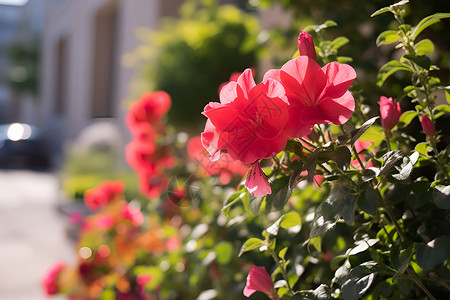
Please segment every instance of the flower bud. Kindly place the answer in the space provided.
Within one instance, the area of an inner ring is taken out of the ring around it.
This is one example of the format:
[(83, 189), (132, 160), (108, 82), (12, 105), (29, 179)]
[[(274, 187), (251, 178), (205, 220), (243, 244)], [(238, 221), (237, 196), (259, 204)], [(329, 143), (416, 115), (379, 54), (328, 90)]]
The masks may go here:
[(423, 115), (421, 119), (421, 122), (423, 130), (426, 135), (430, 137), (434, 136), (435, 132), (435, 129), (433, 124), (429, 118), (425, 115)]
[(401, 110), (400, 105), (397, 101), (396, 103), (392, 98), (386, 98), (388, 97), (381, 96), (379, 101), (382, 124), (383, 128), (387, 130), (391, 130), (398, 122), (402, 113)]
[(302, 30), (301, 29), (298, 39), (297, 43), (299, 51), (299, 55), (302, 56), (307, 56), (316, 61), (317, 60), (317, 56), (314, 45), (312, 37), (310, 34)]

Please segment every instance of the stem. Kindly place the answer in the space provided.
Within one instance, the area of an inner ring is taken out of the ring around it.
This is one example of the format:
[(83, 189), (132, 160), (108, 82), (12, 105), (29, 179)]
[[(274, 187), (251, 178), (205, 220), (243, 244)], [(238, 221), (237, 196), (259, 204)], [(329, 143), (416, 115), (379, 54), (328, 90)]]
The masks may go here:
[(352, 149), (356, 156), (356, 158), (358, 161), (363, 171), (365, 170), (365, 167), (359, 156), (357, 150), (356, 152), (356, 148), (353, 144), (352, 147)]
[(386, 139), (387, 147), (388, 152), (391, 151), (390, 141), (391, 131), (390, 129), (386, 129), (385, 131), (385, 135)]
[(312, 143), (308, 141), (303, 138), (299, 138), (299, 140), (300, 140), (309, 146), (315, 149), (316, 147), (316, 146), (312, 144)]
[(272, 248), (271, 250), (268, 239), (269, 235), (267, 235), (266, 242), (267, 250), (271, 255), (274, 260), (280, 269), (283, 276), (287, 284), (288, 289), (293, 295), (294, 293), (289, 283), (288, 277), (285, 268), (284, 263), (282, 264), (281, 265), (279, 257), (276, 254)]
[(423, 284), (415, 272), (411, 267), (408, 267), (407, 270), (412, 279), (422, 290), (431, 300), (437, 300)]

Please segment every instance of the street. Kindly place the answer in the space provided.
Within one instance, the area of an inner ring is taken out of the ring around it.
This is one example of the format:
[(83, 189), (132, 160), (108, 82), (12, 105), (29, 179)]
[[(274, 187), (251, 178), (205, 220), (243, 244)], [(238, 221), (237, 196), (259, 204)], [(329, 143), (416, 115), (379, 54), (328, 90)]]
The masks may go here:
[[(43, 293), (40, 286), (40, 279), (45, 270), (56, 261), (64, 261), (70, 264), (74, 261), (74, 246), (65, 233), (66, 218), (57, 211), (57, 206), (61, 201), (59, 184), (56, 176), (51, 173), (43, 173), (24, 170), (0, 170), (0, 300), (33, 300), (48, 299)], [(67, 299), (64, 297), (53, 297), (50, 299)]]

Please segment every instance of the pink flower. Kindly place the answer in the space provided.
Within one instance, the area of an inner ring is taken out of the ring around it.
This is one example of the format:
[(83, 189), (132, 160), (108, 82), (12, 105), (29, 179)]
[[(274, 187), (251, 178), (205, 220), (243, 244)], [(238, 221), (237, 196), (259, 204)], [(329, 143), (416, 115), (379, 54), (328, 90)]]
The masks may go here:
[(266, 271), (265, 267), (253, 265), (247, 277), (246, 285), (243, 292), (244, 296), (249, 297), (255, 292), (259, 291), (264, 293), (271, 298), (275, 298), (276, 293), (274, 287), (272, 280), (270, 276)]
[(426, 135), (430, 137), (434, 136), (435, 132), (435, 129), (433, 124), (429, 118), (425, 115), (422, 115), (421, 122), (423, 130)]
[[(354, 142), (355, 149), (357, 153), (358, 156), (362, 162), (365, 162), (365, 158), (364, 156), (359, 154), (360, 152), (370, 146), (370, 145), (374, 143), (371, 141), (364, 141), (356, 140), (355, 144)], [(359, 168), (361, 167), (358, 160), (356, 159), (352, 160), (351, 159), (351, 163), (355, 168)], [(365, 166), (365, 168), (368, 168), (373, 166), (373, 164), (370, 160)]]
[(289, 104), (289, 118), (286, 124), (285, 130), (288, 135), (293, 138), (299, 138), (307, 135), (311, 132), (314, 125), (324, 123), (333, 123), (337, 125), (345, 123), (351, 116), (355, 107), (355, 101), (348, 89), (356, 77), (356, 73), (352, 67), (348, 65), (335, 62), (330, 63), (321, 68), (316, 61), (308, 56), (300, 56), (289, 61), (279, 70), (269, 70), (264, 77), (265, 80), (272, 78), (281, 82), (285, 89)]
[(259, 164), (259, 162), (255, 162), (252, 167), (248, 175), (244, 185), (248, 189), (250, 193), (256, 197), (262, 197), (267, 194), (271, 194), (271, 188), (269, 183), (266, 178), (266, 177)]
[(173, 237), (170, 237), (166, 240), (165, 245), (166, 249), (170, 252), (174, 251), (180, 248), (181, 244), (181, 243), (180, 239), (176, 236), (171, 236)]
[(205, 108), (203, 114), (209, 118), (202, 134), (202, 143), (208, 151), (212, 160), (217, 160), (222, 152), (227, 152), (233, 160), (239, 160), (245, 164), (250, 164), (262, 159), (271, 157), (284, 149), (287, 141), (287, 136), (283, 131), (288, 115), (287, 111), (288, 105), (283, 86), (276, 80), (268, 79), (257, 85), (252, 77), (250, 69), (246, 69), (239, 77), (236, 82), (230, 82), (221, 90), (220, 97), (221, 103), (210, 102)]
[(298, 38), (297, 43), (299, 51), (299, 55), (302, 56), (307, 56), (316, 61), (317, 60), (317, 56), (314, 45), (312, 37), (310, 34), (302, 30), (301, 30)]
[(391, 130), (398, 122), (402, 113), (401, 110), (400, 105), (399, 103), (394, 101), (392, 98), (388, 98), (384, 96), (381, 96), (379, 102), (381, 119), (383, 128), (387, 130)]
[(121, 195), (125, 187), (123, 181), (103, 181), (94, 188), (86, 191), (85, 194), (84, 199), (86, 206), (92, 210), (96, 210), (106, 205), (116, 198), (117, 196)]
[(131, 221), (133, 225), (137, 227), (141, 225), (142, 225), (143, 221), (144, 221), (144, 217), (141, 211), (136, 207), (132, 205), (126, 204), (121, 207), (121, 211), (122, 217)]
[(141, 274), (136, 277), (137, 284), (138, 283), (140, 285), (144, 285), (149, 282), (152, 278), (152, 276), (150, 275), (145, 274)]
[(61, 262), (56, 262), (58, 263), (53, 264), (44, 274), (41, 279), (42, 288), (43, 288), (45, 295), (50, 296), (58, 293), (59, 289), (57, 278), (60, 272), (66, 267), (65, 263)]
[(162, 91), (158, 91), (154, 92), (147, 92), (143, 93), (141, 97), (130, 105), (130, 109), (126, 117), (126, 123), (132, 133), (137, 125), (142, 122), (146, 122), (152, 124), (158, 121), (169, 109), (171, 105), (171, 101), (170, 97), (166, 92)]

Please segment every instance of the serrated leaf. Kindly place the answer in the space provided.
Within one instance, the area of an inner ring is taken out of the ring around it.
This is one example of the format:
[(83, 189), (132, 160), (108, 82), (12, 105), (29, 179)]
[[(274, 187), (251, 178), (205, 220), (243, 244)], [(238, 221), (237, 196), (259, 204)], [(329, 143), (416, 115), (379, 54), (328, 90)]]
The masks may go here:
[(405, 64), (395, 60), (391, 60), (381, 67), (378, 73), (377, 78), (377, 84), (378, 86), (382, 86), (386, 80), (388, 78), (395, 73), (399, 71), (414, 72), (414, 70), (409, 66)]
[(403, 113), (402, 114), (398, 123), (398, 127), (401, 128), (408, 126), (417, 115), (417, 112), (415, 111), (407, 111)]
[(421, 32), (430, 26), (440, 21), (441, 19), (446, 18), (450, 18), (450, 13), (438, 13), (431, 15), (424, 18), (412, 29), (411, 35), (411, 39), (414, 41)]
[(436, 206), (443, 209), (450, 209), (450, 185), (446, 186), (436, 186), (434, 190), (433, 191), (433, 199)]
[(419, 266), (425, 271), (435, 267), (450, 258), (450, 236), (442, 236), (431, 241), (425, 245), (423, 244), (418, 244), (416, 252), (416, 260)]
[(429, 55), (433, 53), (434, 51), (434, 45), (431, 40), (427, 39), (423, 39), (425, 40), (422, 40), (415, 45), (416, 53), (418, 55)]
[(376, 42), (377, 46), (381, 46), (381, 45), (394, 43), (398, 41), (400, 41), (400, 37), (397, 31), (396, 31), (388, 30), (390, 31), (385, 31), (380, 34), (377, 38)]
[(360, 136), (361, 137), (366, 130), (371, 126), (373, 125), (375, 121), (380, 117), (378, 116), (370, 119), (363, 123), (359, 129), (353, 134), (352, 133), (351, 141), (352, 146)]
[(247, 252), (263, 246), (265, 245), (263, 241), (261, 239), (255, 238), (250, 238), (243, 244), (241, 248), (238, 256), (240, 257), (244, 252)]

